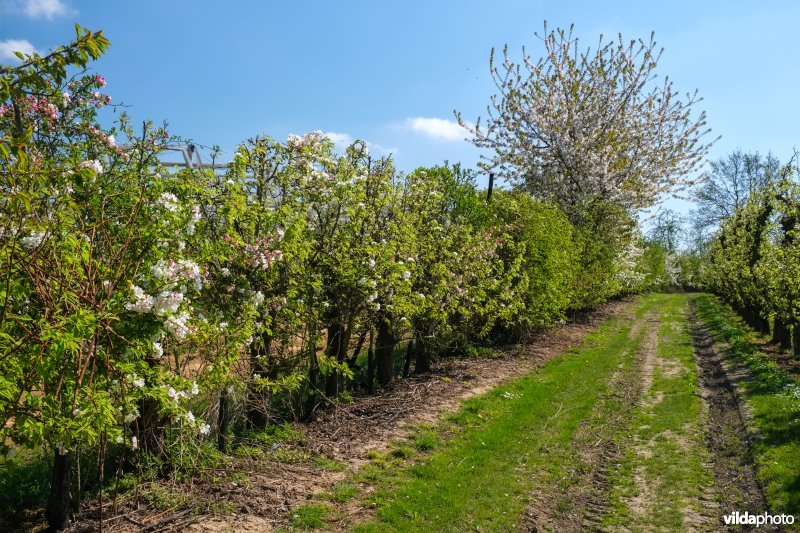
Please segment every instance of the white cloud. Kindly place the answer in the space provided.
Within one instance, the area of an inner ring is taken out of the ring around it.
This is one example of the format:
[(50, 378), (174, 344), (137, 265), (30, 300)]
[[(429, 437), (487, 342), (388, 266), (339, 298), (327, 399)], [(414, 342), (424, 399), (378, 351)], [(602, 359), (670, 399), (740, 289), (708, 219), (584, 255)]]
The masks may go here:
[(415, 117), (406, 119), (405, 127), (435, 139), (450, 141), (464, 140), (468, 132), (455, 121), (438, 118), (426, 117)]
[[(323, 135), (332, 141), (337, 149), (344, 150), (356, 140), (349, 133), (335, 132), (324, 132)], [(365, 141), (367, 146), (372, 153), (379, 155), (384, 155), (395, 154), (399, 152), (399, 149), (395, 147), (386, 147), (380, 144), (367, 141)]]
[(28, 17), (35, 18), (43, 17), (51, 20), (57, 16), (68, 14), (68, 10), (66, 4), (60, 0), (21, 0), (20, 5), (21, 9)]
[(367, 141), (367, 145), (371, 152), (381, 155), (385, 155), (396, 154), (399, 152), (399, 148), (395, 147), (386, 147), (377, 143), (374, 143)]
[(332, 141), (337, 148), (345, 148), (354, 142), (354, 139), (350, 135), (346, 133), (334, 132), (324, 132), (323, 135)]
[(29, 41), (22, 39), (8, 39), (0, 42), (0, 59), (7, 61), (20, 61), (14, 54), (15, 51), (25, 54), (30, 54), (37, 51)]

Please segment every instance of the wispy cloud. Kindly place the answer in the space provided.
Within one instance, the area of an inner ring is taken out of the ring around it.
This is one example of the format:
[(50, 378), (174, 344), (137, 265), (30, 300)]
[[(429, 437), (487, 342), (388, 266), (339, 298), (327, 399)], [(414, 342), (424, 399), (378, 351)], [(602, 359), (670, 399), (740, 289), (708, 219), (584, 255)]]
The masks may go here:
[(30, 54), (36, 51), (35, 47), (29, 41), (22, 39), (9, 39), (0, 41), (0, 60), (9, 61), (19, 61), (19, 58), (14, 53), (15, 51), (25, 54)]
[[(338, 150), (343, 150), (353, 143), (356, 139), (348, 133), (336, 132), (324, 132), (323, 135), (330, 139)], [(377, 155), (384, 155), (395, 154), (399, 152), (398, 147), (386, 147), (380, 144), (368, 141), (365, 141), (367, 146), (371, 152)]]
[(406, 119), (404, 126), (413, 131), (418, 132), (435, 139), (449, 141), (455, 141), (464, 140), (468, 133), (456, 121), (431, 117), (414, 117)]
[(354, 139), (350, 135), (346, 133), (336, 132), (324, 132), (323, 135), (332, 141), (336, 147), (341, 149), (345, 148), (354, 142)]
[(400, 151), (398, 147), (386, 147), (380, 144), (367, 141), (367, 145), (371, 152), (379, 155), (383, 155), (396, 154)]
[(20, 11), (31, 18), (44, 18), (51, 20), (59, 16), (63, 16), (68, 14), (75, 13), (61, 0), (16, 0), (11, 3), (12, 10)]

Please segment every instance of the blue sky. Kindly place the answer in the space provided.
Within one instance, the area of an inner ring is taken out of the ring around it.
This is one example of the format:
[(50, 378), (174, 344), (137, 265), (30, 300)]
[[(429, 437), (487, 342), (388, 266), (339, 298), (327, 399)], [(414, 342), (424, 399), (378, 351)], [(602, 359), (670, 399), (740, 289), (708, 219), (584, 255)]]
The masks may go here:
[(665, 51), (658, 69), (683, 92), (698, 89), (714, 135), (722, 136), (710, 153), (715, 159), (735, 149), (770, 151), (785, 161), (800, 141), (800, 2), (650, 2), (420, 1), (282, 2), (252, 1), (209, 2), (177, 0), (147, 1), (0, 0), (0, 62), (7, 63), (7, 49), (27, 45), (43, 52), (71, 40), (74, 21), (93, 30), (103, 29), (113, 46), (94, 68), (108, 79), (108, 93), (137, 119), (169, 120), (171, 133), (193, 138), (201, 144), (222, 146), (229, 155), (239, 141), (263, 132), (277, 138), (318, 129), (339, 134), (341, 140), (360, 138), (372, 143), (374, 153), (393, 153), (400, 170), (449, 161), (474, 167), (479, 154), (452, 125), (454, 108), (470, 120), (484, 113), (494, 88), (488, 73), (489, 51), (508, 43), (513, 51), (526, 44), (531, 55), (538, 55), (541, 47), (533, 35), (546, 19), (551, 27), (574, 25), (585, 46), (595, 43), (600, 34), (647, 38), (652, 30)]

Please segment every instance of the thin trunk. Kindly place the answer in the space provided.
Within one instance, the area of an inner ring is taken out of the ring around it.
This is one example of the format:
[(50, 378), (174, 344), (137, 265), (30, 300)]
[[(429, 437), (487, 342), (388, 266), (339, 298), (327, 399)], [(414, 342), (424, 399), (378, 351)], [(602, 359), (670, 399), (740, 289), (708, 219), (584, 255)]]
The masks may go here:
[(50, 489), (45, 510), (45, 517), (51, 529), (56, 530), (64, 529), (69, 524), (70, 504), (70, 493), (69, 493), (71, 474), (71, 467), (73, 456), (72, 452), (68, 452), (61, 454), (57, 448), (54, 454), (54, 461)]
[(414, 354), (414, 347), (415, 349), (414, 339), (412, 338), (409, 342), (406, 352), (405, 356), (405, 360), (403, 372), (403, 378), (408, 378), (410, 371), (411, 361)]
[(770, 328), (768, 318), (764, 317), (762, 313), (756, 308), (754, 311), (756, 317), (757, 331), (763, 334), (770, 334)]
[[(350, 332), (350, 328), (339, 322), (334, 322), (328, 326), (328, 337), (326, 351), (327, 355), (338, 363), (344, 363), (347, 358), (347, 351), (349, 344)], [(325, 385), (325, 393), (327, 397), (331, 398), (335, 397), (344, 386), (343, 378), (338, 371), (334, 370), (326, 376)]]
[(305, 418), (309, 419), (317, 406), (317, 384), (319, 371), (318, 370), (318, 364), (316, 354), (316, 346), (312, 346), (310, 349), (309, 376), (309, 382), (308, 397), (306, 401)]
[(795, 358), (800, 358), (800, 324), (796, 323), (792, 325), (792, 338), (793, 350)]
[(218, 420), (218, 450), (221, 452), (226, 453), (228, 449), (229, 430), (230, 422), (230, 398), (229, 389), (226, 385), (223, 389), (220, 394)]
[(368, 393), (373, 394), (375, 391), (374, 387), (375, 377), (375, 358), (374, 343), (373, 334), (370, 330), (370, 336), (367, 360), (367, 389)]
[(397, 341), (387, 318), (378, 319), (376, 350), (376, 361), (378, 381), (381, 386), (387, 385), (393, 381), (394, 377), (394, 367), (393, 354)]
[[(258, 375), (268, 378), (274, 378), (275, 371), (272, 353), (272, 346), (273, 336), (263, 331), (258, 342), (253, 342), (250, 347), (250, 365), (251, 375)], [(266, 428), (268, 421), (268, 414), (270, 402), (270, 397), (269, 393), (258, 388), (252, 382), (249, 386), (247, 397), (247, 404), (246, 425), (250, 428)]]
[(424, 333), (417, 336), (417, 343), (415, 351), (416, 359), (414, 372), (417, 374), (428, 372), (431, 370), (431, 358), (429, 342), (423, 337)]
[(364, 343), (366, 339), (367, 333), (367, 329), (364, 329), (360, 334), (356, 346), (353, 351), (352, 354), (348, 360), (348, 366), (352, 369), (356, 367), (358, 356), (363, 348)]
[(775, 317), (773, 331), (773, 343), (779, 344), (779, 349), (784, 350), (791, 348), (791, 332), (789, 327), (785, 321), (780, 317), (776, 315)]

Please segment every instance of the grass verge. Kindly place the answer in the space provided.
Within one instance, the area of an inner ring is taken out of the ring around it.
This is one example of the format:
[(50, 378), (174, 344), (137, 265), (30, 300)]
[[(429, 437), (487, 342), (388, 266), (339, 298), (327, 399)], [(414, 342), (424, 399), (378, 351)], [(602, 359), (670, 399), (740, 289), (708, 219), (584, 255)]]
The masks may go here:
[(739, 389), (747, 400), (752, 410), (752, 418), (758, 436), (753, 451), (758, 476), (772, 513), (792, 514), (800, 520), (800, 384), (759, 349), (755, 342), (754, 334), (743, 325), (732, 309), (717, 298), (709, 295), (702, 295), (697, 298), (697, 315), (706, 325), (724, 350), (727, 360), (734, 365), (747, 368), (752, 379), (739, 384)]

